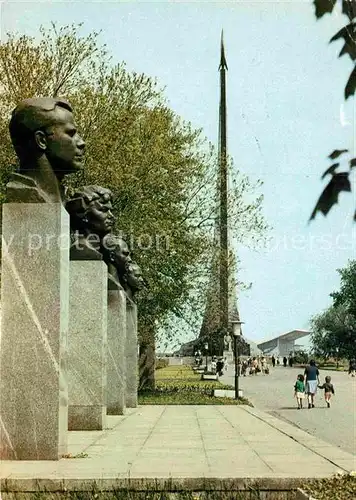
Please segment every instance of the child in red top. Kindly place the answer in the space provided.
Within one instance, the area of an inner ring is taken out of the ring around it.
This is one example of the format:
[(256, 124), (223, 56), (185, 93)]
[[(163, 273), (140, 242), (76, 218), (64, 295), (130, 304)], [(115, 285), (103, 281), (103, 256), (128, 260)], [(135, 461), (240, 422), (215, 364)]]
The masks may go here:
[(317, 386), (321, 389), (324, 389), (325, 393), (324, 391), (325, 400), (327, 404), (327, 407), (330, 408), (330, 403), (331, 395), (335, 393), (333, 384), (331, 384), (331, 378), (330, 376), (326, 376), (325, 379), (325, 383), (322, 385)]

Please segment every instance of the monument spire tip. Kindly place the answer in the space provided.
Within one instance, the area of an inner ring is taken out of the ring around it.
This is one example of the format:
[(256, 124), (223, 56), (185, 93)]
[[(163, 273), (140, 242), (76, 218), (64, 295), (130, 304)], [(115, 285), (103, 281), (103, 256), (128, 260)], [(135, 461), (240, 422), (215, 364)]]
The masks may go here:
[(221, 53), (220, 62), (218, 70), (220, 71), (220, 70), (224, 69), (228, 70), (228, 68), (225, 55), (224, 43), (223, 32), (223, 28), (221, 31)]

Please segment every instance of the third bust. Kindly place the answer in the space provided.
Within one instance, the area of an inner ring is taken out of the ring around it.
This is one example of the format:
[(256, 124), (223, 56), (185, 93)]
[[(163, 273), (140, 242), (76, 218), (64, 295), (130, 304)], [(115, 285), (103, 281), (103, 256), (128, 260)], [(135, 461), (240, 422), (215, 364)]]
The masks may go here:
[(73, 195), (65, 204), (67, 210), (70, 216), (70, 222), (72, 237), (72, 242), (70, 252), (70, 256), (71, 260), (102, 260), (102, 243), (104, 236), (111, 232), (114, 224), (114, 217), (112, 211), (112, 194), (110, 190), (102, 187), (93, 185), (80, 188)]
[(128, 267), (131, 262), (130, 251), (126, 242), (120, 236), (109, 233), (103, 238), (102, 247), (104, 261), (107, 263), (109, 272), (114, 278), (118, 282), (123, 285), (125, 281)]
[(133, 300), (137, 292), (148, 286), (143, 277), (141, 268), (136, 262), (132, 262), (128, 264), (126, 276), (126, 286), (124, 286), (126, 292), (129, 298)]
[(64, 176), (74, 172), (81, 168), (83, 163), (85, 143), (78, 133), (73, 117), (71, 105), (66, 101), (58, 98), (32, 98), (20, 102), (13, 112), (9, 126), (10, 136), (20, 164), (18, 172), (13, 174), (7, 186), (7, 201), (31, 203), (62, 202), (62, 191), (61, 182)]

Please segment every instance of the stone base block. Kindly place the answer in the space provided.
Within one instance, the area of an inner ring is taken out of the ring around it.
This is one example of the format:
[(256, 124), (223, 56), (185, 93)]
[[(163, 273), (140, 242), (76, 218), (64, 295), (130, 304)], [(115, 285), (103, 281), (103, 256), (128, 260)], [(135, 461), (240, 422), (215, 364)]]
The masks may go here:
[[(70, 291), (69, 295), (70, 319), (68, 339), (68, 384), (70, 415), (69, 430), (88, 430), (88, 425), (95, 425), (95, 429), (99, 430), (105, 428), (107, 376), (106, 372), (107, 366), (107, 265), (101, 261), (70, 261)], [(75, 428), (71, 424), (75, 421)]]
[(223, 356), (224, 360), (226, 357), (227, 362), (231, 364), (234, 360), (234, 355), (233, 351), (232, 351), (227, 350), (223, 351)]
[(106, 406), (96, 406), (92, 405), (88, 406), (80, 405), (82, 406), (69, 406), (68, 411), (68, 430), (74, 431), (77, 430), (83, 431), (88, 430), (101, 430), (105, 427), (106, 415)]
[[(231, 398), (235, 398), (235, 390), (229, 390), (219, 389), (215, 389), (214, 392), (214, 396), (217, 397)], [(240, 398), (244, 397), (243, 396), (243, 389), (242, 391), (240, 388), (238, 393)]]
[(125, 355), (126, 333), (126, 295), (123, 289), (111, 279), (109, 279), (108, 300), (108, 348), (107, 371), (107, 415), (123, 415), (126, 407), (126, 359)]
[(65, 354), (68, 325), (69, 237), (69, 217), (60, 203), (10, 203), (3, 205), (2, 234), (1, 302), (2, 308), (0, 359), (0, 460), (58, 460), (67, 450), (68, 393), (65, 372)]
[(137, 305), (129, 299), (127, 299), (126, 308), (126, 347), (125, 351), (126, 363), (126, 407), (131, 408), (137, 407), (138, 401), (138, 348), (137, 325)]

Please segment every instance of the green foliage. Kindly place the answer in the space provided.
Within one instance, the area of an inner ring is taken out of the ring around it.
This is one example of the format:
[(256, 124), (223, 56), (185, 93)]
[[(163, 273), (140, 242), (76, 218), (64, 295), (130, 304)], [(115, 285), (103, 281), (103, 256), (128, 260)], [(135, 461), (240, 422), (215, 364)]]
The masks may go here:
[(155, 363), (155, 369), (158, 370), (167, 367), (169, 363), (168, 359), (162, 358), (158, 359), (157, 359)]
[(232, 386), (223, 384), (218, 381), (204, 381), (200, 379), (200, 375), (194, 373), (191, 366), (169, 366), (162, 369), (157, 373), (155, 391), (139, 391), (139, 404), (230, 404), (250, 404), (246, 399), (241, 398), (237, 401), (231, 398), (220, 398), (212, 396), (214, 389), (233, 389)]
[(356, 318), (356, 260), (350, 260), (345, 268), (338, 269), (341, 278), (340, 289), (341, 290), (331, 293), (335, 306), (339, 306), (343, 305), (347, 308), (348, 312)]
[[(215, 220), (216, 152), (204, 140), (201, 133), (179, 117), (168, 107), (162, 90), (154, 79), (142, 74), (127, 72), (124, 63), (112, 64), (105, 47), (98, 45), (98, 32), (84, 37), (80, 35), (81, 25), (58, 27), (53, 23), (49, 31), (41, 27), (39, 41), (32, 37), (9, 34), (0, 44), (0, 129), (2, 140), (0, 155), (0, 202), (5, 201), (5, 187), (10, 173), (16, 166), (16, 160), (7, 130), (9, 115), (19, 100), (28, 97), (48, 95), (63, 95), (71, 102), (79, 129), (86, 142), (85, 170), (66, 179), (67, 194), (82, 184), (99, 184), (111, 189), (114, 196), (114, 211), (117, 218), (116, 230), (127, 240), (134, 258), (142, 268), (150, 289), (140, 294), (139, 304), (139, 330), (142, 342), (151, 345), (160, 327), (172, 337), (178, 334), (171, 326), (179, 317), (193, 328), (200, 319), (209, 269), (207, 264), (211, 259), (215, 244), (213, 234)], [(251, 185), (246, 177), (236, 173), (230, 198), (231, 222), (242, 239), (252, 236), (255, 243), (266, 227), (261, 212), (262, 198), (252, 195), (256, 186)]]
[(187, 392), (185, 391), (173, 393), (160, 393), (156, 392), (140, 392), (138, 396), (138, 403), (144, 405), (144, 404), (153, 405), (234, 405), (238, 404), (249, 405), (248, 399), (240, 398), (237, 400), (230, 398), (215, 397), (207, 394), (196, 392)]
[(293, 356), (294, 360), (294, 363), (301, 364), (307, 364), (310, 357), (309, 355), (306, 351), (300, 350), (297, 351), (296, 350)]
[[(322, 179), (331, 174), (331, 178), (320, 196), (309, 219), (313, 220), (319, 211), (326, 216), (334, 205), (338, 203), (339, 194), (342, 192), (351, 192), (352, 189), (350, 179), (351, 170), (356, 166), (356, 158), (350, 158), (347, 162), (340, 166), (340, 160), (328, 167), (322, 176)], [(355, 0), (342, 0), (342, 12), (348, 19), (349, 23), (331, 38), (330, 43), (342, 39), (344, 43), (338, 57), (348, 54), (353, 63), (353, 69), (346, 84), (344, 92), (345, 100), (354, 95), (356, 90), (356, 68), (355, 64), (356, 58), (356, 23), (354, 20), (356, 17), (356, 4)], [(315, 14), (318, 20), (327, 13), (332, 13), (336, 4), (336, 0), (314, 0), (315, 10)], [(329, 156), (329, 160), (334, 160), (344, 154), (349, 152), (346, 148), (341, 150), (334, 150)], [(356, 222), (356, 210), (353, 218)], [(336, 171), (341, 168), (341, 172)]]
[(333, 478), (316, 479), (310, 482), (306, 486), (302, 486), (304, 490), (317, 500), (349, 500), (356, 497), (356, 476), (353, 474), (340, 474), (332, 477)]
[(341, 306), (332, 306), (320, 314), (312, 318), (311, 323), (311, 340), (315, 354), (324, 358), (335, 357), (344, 357), (350, 360), (356, 353), (356, 344), (355, 340), (356, 328), (356, 323), (355, 318), (350, 315), (342, 304)]
[(331, 356), (339, 359), (343, 358), (350, 359), (356, 356), (356, 260), (351, 260), (345, 268), (337, 270), (341, 277), (340, 290), (332, 293), (333, 303), (328, 309), (312, 318), (311, 323), (311, 339), (315, 355), (327, 358)]
[(234, 389), (229, 385), (225, 385), (217, 381), (202, 381), (199, 376), (198, 380), (178, 380), (178, 381), (174, 379), (170, 380), (169, 379), (165, 380), (156, 381), (156, 393), (175, 393), (179, 392), (182, 393), (193, 392), (203, 394), (210, 396), (214, 389)]
[(317, 18), (321, 18), (324, 14), (332, 12), (334, 7), (336, 3), (336, 0), (314, 0), (315, 10), (315, 14)]

